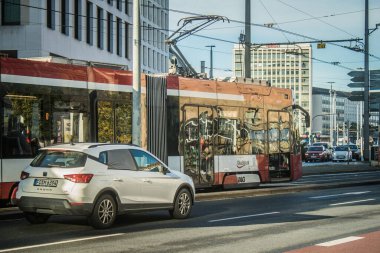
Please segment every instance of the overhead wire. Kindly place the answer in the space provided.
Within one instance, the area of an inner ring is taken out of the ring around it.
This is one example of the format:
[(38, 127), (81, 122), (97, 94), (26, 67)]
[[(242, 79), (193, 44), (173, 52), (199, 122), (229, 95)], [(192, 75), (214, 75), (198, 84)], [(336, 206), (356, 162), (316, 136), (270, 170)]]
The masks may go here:
[(289, 4), (284, 2), (281, 0), (276, 0), (286, 6), (304, 14), (310, 17), (314, 18), (323, 23), (338, 30), (347, 34), (353, 37), (358, 37), (340, 28), (325, 21), (310, 14), (304, 11)]
[[(251, 25), (266, 28), (273, 29), (281, 32), (286, 33), (305, 38), (312, 40), (316, 40), (318, 39), (314, 38), (289, 31), (282, 29), (279, 27), (267, 27), (269, 26), (259, 24), (251, 23)], [(239, 44), (236, 42), (227, 40), (198, 34), (193, 34), (193, 36), (204, 38), (217, 41), (233, 44)], [(35, 6), (19, 3), (9, 2), (5, 0), (1, 1), (16, 5), (32, 8), (47, 11), (47, 9), (42, 7)], [(166, 8), (161, 8), (162, 9), (174, 12), (191, 15), (203, 15), (201, 14), (185, 11), (183, 11)], [(330, 64), (348, 69), (352, 70), (351, 69), (346, 67), (337, 65), (330, 62), (315, 58), (313, 59), (324, 63)], [(169, 31), (173, 32), (172, 30), (168, 29), (157, 28), (152, 26), (151, 29), (155, 29), (163, 31)], [(87, 16), (82, 14), (76, 14), (67, 12), (69, 13), (66, 14), (71, 15), (77, 15), (84, 18), (87, 18)], [(242, 24), (245, 24), (245, 22), (237, 20), (231, 20), (229, 21), (238, 23)], [(348, 48), (347, 47), (334, 43), (330, 43), (337, 46)], [(380, 58), (372, 54), (368, 54), (371, 56), (380, 60)], [(50, 10), (57, 13), (63, 13), (60, 11), (54, 10)], [(96, 17), (91, 17), (91, 19), (99, 19)], [(129, 0), (127, 4), (132, 4)], [(114, 20), (112, 22), (116, 23), (118, 21)], [(101, 20), (105, 21), (108, 19), (103, 19)], [(159, 9), (160, 7), (154, 7)], [(148, 5), (147, 7), (152, 7)], [(145, 6), (147, 5), (142, 5)]]
[[(277, 26), (280, 28), (280, 25), (277, 24), (277, 22), (271, 14), (264, 4), (261, 0), (259, 0), (261, 4), (264, 8), (268, 14)], [(284, 32), (281, 32), (281, 33), (285, 38), (289, 43), (290, 41), (289, 39)]]

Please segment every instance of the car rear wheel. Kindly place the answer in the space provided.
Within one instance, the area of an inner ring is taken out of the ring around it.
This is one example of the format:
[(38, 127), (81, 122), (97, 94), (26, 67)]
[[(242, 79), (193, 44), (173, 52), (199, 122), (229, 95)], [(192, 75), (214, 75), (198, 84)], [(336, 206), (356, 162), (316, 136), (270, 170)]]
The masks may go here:
[(90, 224), (95, 228), (102, 229), (109, 228), (114, 222), (116, 218), (116, 203), (114, 199), (111, 195), (107, 194), (103, 195), (97, 200), (92, 213), (88, 218)]
[(173, 218), (179, 219), (183, 219), (187, 218), (190, 214), (192, 207), (192, 197), (188, 189), (182, 189), (177, 195), (174, 204), (174, 208), (168, 211)]
[(27, 221), (32, 224), (41, 224), (46, 223), (50, 216), (49, 214), (36, 213), (30, 212), (24, 212), (24, 215)]

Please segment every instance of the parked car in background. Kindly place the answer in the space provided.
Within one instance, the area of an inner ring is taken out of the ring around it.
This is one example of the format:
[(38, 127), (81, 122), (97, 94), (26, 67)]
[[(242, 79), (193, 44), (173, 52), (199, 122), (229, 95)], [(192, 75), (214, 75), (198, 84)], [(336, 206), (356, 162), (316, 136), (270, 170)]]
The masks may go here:
[(306, 162), (313, 161), (325, 161), (329, 160), (329, 153), (324, 146), (310, 146), (305, 154), (305, 160)]
[(21, 178), (16, 195), (17, 203), (20, 210), (24, 212), (25, 218), (32, 224), (45, 223), (52, 214), (79, 215), (87, 216), (89, 223), (96, 228), (109, 228), (114, 222), (117, 214), (135, 211), (166, 209), (173, 218), (183, 219), (189, 217), (194, 201), (195, 188), (192, 179), (188, 176), (177, 171), (171, 170), (152, 154), (136, 146), (119, 144), (97, 144), (82, 143), (78, 144), (65, 144), (41, 149), (41, 152), (21, 174)]
[(333, 162), (342, 161), (351, 161), (352, 159), (352, 153), (349, 146), (347, 145), (343, 145), (345, 146), (337, 146), (334, 151), (333, 156)]
[(327, 159), (330, 160), (332, 159), (333, 148), (328, 144), (330, 143), (324, 142), (316, 142), (311, 145), (313, 146), (324, 146), (328, 157)]

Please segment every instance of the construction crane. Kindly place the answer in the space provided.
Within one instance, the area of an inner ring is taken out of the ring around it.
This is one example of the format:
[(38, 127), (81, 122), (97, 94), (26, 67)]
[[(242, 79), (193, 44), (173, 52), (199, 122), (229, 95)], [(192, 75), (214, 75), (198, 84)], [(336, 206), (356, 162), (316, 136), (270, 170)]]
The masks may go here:
[[(218, 21), (229, 22), (229, 19), (225, 17), (216, 15), (201, 15), (199, 16), (189, 17), (180, 19), (177, 25), (180, 26), (177, 30), (172, 33), (165, 42), (169, 45), (170, 63), (169, 70), (169, 74), (177, 74), (182, 76), (191, 77), (199, 77), (199, 75), (187, 60), (180, 50), (176, 44), (180, 41), (213, 24)], [(198, 23), (195, 26), (189, 29), (185, 28), (194, 23)]]

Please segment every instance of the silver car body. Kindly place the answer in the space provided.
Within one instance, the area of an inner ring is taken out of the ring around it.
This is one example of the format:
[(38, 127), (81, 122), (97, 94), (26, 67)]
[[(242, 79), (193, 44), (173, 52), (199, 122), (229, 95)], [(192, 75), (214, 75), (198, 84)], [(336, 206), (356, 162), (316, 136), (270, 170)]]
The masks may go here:
[[(97, 200), (103, 193), (108, 193), (115, 197), (117, 204), (117, 213), (140, 210), (163, 209), (172, 209), (178, 192), (185, 188), (192, 194), (192, 203), (194, 199), (195, 189), (192, 179), (188, 176), (177, 171), (172, 171), (154, 155), (138, 147), (130, 145), (102, 144), (87, 143), (89, 144), (67, 144), (41, 149), (47, 152), (81, 152), (87, 157), (84, 166), (76, 167), (66, 166), (71, 160), (59, 162), (60, 166), (51, 165), (42, 167), (37, 167), (30, 165), (22, 173), (28, 176), (20, 181), (16, 195), (19, 207), (23, 212), (30, 212), (52, 214), (90, 215)], [(131, 151), (146, 154), (151, 159), (156, 161), (155, 166), (144, 171), (134, 164), (131, 158)], [(118, 152), (123, 157), (124, 165), (108, 164), (101, 162), (101, 154), (105, 154)], [(89, 183), (78, 183), (73, 175), (83, 176), (92, 175)]]

